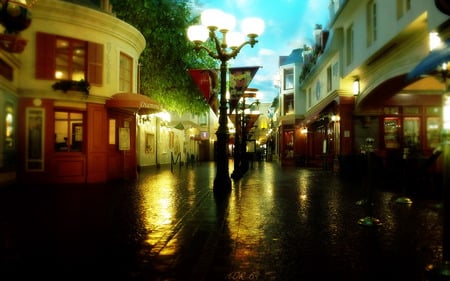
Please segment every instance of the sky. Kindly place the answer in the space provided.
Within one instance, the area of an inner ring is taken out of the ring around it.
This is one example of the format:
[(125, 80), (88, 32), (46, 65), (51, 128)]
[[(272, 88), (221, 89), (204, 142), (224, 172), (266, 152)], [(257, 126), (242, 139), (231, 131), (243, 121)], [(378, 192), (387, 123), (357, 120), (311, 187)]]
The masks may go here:
[(241, 20), (247, 17), (258, 17), (265, 21), (265, 31), (257, 38), (258, 42), (253, 48), (248, 45), (244, 46), (236, 58), (229, 61), (229, 67), (260, 66), (248, 88), (254, 88), (258, 89), (258, 96), (261, 102), (266, 102), (271, 103), (278, 94), (278, 90), (274, 85), (274, 81), (278, 76), (278, 65), (280, 56), (288, 56), (292, 50), (303, 47), (305, 44), (310, 46), (313, 45), (313, 32), (316, 24), (322, 25), (323, 29), (327, 29), (329, 22), (329, 15), (328, 6), (330, 0), (280, 0), (278, 1), (267, 0), (196, 0), (201, 10), (210, 8), (219, 9), (236, 17), (237, 23), (235, 30), (239, 32), (239, 25)]

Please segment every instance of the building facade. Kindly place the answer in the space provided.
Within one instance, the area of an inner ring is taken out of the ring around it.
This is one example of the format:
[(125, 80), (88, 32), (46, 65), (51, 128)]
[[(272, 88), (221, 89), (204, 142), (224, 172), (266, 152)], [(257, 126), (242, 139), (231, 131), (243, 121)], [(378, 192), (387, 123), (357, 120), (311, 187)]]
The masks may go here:
[[(439, 159), (435, 154), (439, 147), (442, 124), (442, 94), (445, 87), (438, 75), (431, 75), (410, 81), (406, 79), (407, 75), (429, 52), (429, 32), (437, 32), (443, 40), (448, 38), (448, 15), (438, 9), (434, 1), (406, 0), (387, 1), (377, 0), (358, 1), (354, 0), (338, 1), (330, 1), (330, 25), (313, 47), (307, 62), (303, 57), (302, 72), (295, 78), (300, 80), (298, 92), (293, 99), (301, 99), (300, 103), (294, 102), (295, 120), (292, 135), (298, 149), (294, 154), (304, 154), (306, 163), (332, 168), (344, 174), (358, 172), (358, 155), (365, 152), (369, 141), (376, 154), (380, 168), (387, 174), (395, 176), (401, 174), (403, 159), (415, 159), (418, 167), (439, 171)], [(307, 137), (302, 139), (302, 132)]]
[(0, 51), (0, 59), (4, 70), (0, 76), (0, 88), (2, 92), (0, 100), (0, 117), (8, 121), (1, 124), (6, 140), (0, 148), (2, 157), (1, 163), (4, 174), (8, 171), (16, 172), (12, 177), (23, 183), (95, 182), (136, 177), (136, 115), (160, 111), (159, 105), (147, 97), (137, 94), (138, 59), (145, 46), (145, 40), (139, 31), (114, 16), (107, 1), (102, 1), (100, 6), (93, 8), (55, 0), (41, 0), (31, 8), (32, 21), (29, 27), (19, 34), (27, 42), (23, 52)]

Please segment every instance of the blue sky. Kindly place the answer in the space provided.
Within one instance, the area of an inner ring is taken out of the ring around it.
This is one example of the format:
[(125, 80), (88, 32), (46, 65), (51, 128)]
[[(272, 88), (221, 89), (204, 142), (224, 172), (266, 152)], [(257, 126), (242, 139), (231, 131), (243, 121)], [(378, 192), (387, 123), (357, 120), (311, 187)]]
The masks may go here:
[(279, 56), (286, 56), (290, 54), (293, 49), (301, 48), (304, 45), (312, 45), (313, 41), (313, 31), (316, 24), (320, 24), (326, 29), (329, 23), (329, 14), (328, 10), (329, 0), (282, 0), (278, 1), (268, 0), (196, 0), (201, 9), (215, 8), (234, 15), (237, 20), (237, 25), (236, 30), (239, 30), (239, 21), (247, 17), (258, 17), (264, 20), (265, 24), (265, 28), (264, 32), (258, 39), (259, 42), (252, 48), (248, 45), (243, 48), (236, 59), (231, 60), (229, 66), (233, 67), (250, 66), (261, 66), (252, 81), (249, 87), (258, 89), (258, 94), (263, 102), (272, 102), (277, 95), (278, 91), (274, 86), (273, 82), (278, 72), (278, 64)]

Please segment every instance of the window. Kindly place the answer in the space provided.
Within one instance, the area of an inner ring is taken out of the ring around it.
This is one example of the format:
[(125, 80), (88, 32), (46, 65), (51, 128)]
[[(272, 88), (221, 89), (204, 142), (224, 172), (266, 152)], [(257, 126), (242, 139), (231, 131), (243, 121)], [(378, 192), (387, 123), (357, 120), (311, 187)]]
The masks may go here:
[(347, 61), (346, 59), (347, 65), (350, 65), (353, 61), (354, 46), (354, 42), (353, 25), (350, 25), (347, 30), (346, 35), (346, 53)]
[(283, 107), (284, 111), (284, 115), (293, 114), (294, 112), (294, 98), (293, 94), (288, 94), (290, 95), (284, 95), (284, 103)]
[(405, 0), (397, 0), (396, 3), (397, 15), (397, 19), (400, 19), (403, 15), (403, 1)]
[(383, 122), (384, 124), (384, 139), (385, 147), (388, 148), (398, 148), (399, 146), (399, 130), (398, 132), (399, 124), (399, 118), (393, 117), (387, 117), (389, 118), (384, 118)]
[(375, 1), (370, 1), (367, 5), (367, 46), (370, 46), (377, 38), (377, 9)]
[(4, 144), (6, 149), (13, 149), (15, 145), (15, 138), (14, 134), (15, 130), (14, 128), (16, 120), (15, 119), (15, 113), (12, 104), (7, 102), (6, 105), (5, 127), (4, 136), (5, 142)]
[(109, 119), (109, 144), (112, 145), (116, 144), (116, 119)]
[(293, 89), (294, 87), (294, 74), (293, 69), (285, 69), (284, 72), (284, 88), (285, 90), (289, 89)]
[(82, 79), (87, 81), (91, 84), (102, 85), (103, 55), (103, 45), (86, 41), (44, 33), (38, 32), (36, 40), (36, 69), (35, 71), (37, 79), (56, 80), (71, 80), (78, 81)]
[(26, 109), (26, 137), (25, 135), (26, 143), (26, 171), (44, 171), (44, 148), (45, 138), (44, 140), (45, 124), (44, 122), (45, 118), (45, 110), (42, 108), (36, 108), (30, 107)]
[(83, 112), (61, 111), (55, 111), (55, 141), (55, 151), (63, 152), (78, 151), (82, 151), (83, 147)]
[(86, 43), (78, 40), (65, 38), (56, 38), (56, 53), (55, 58), (56, 62), (55, 77), (56, 79), (65, 80), (75, 80), (73, 81), (85, 80), (85, 63)]
[(331, 66), (328, 66), (327, 69), (327, 92), (330, 92), (332, 89), (332, 75)]
[(309, 109), (312, 105), (312, 91), (311, 86), (310, 89), (309, 87), (307, 91), (308, 95), (308, 107)]
[(409, 11), (411, 8), (411, 0), (397, 0), (397, 19), (399, 19), (404, 16), (405, 11)]
[(420, 118), (418, 117), (405, 117), (403, 121), (403, 141), (406, 146), (408, 146), (417, 147), (420, 143)]
[(128, 92), (132, 92), (132, 76), (133, 62), (131, 57), (123, 53), (120, 53), (120, 59), (119, 80), (119, 91)]

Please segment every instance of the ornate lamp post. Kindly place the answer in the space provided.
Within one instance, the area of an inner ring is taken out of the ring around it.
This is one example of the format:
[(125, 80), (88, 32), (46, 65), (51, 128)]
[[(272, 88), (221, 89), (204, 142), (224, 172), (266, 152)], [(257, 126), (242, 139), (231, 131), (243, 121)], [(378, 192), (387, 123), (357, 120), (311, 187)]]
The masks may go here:
[[(227, 63), (230, 59), (235, 58), (241, 49), (248, 44), (252, 47), (258, 42), (256, 39), (264, 30), (264, 22), (258, 18), (247, 18), (242, 21), (242, 26), (243, 32), (247, 35), (248, 40), (240, 33), (232, 31), (236, 23), (235, 17), (216, 9), (210, 9), (204, 11), (201, 15), (201, 25), (194, 25), (189, 27), (187, 31), (189, 39), (195, 44), (194, 48), (198, 51), (202, 49), (206, 51), (209, 56), (220, 61), (220, 95), (219, 118), (219, 126), (217, 131), (216, 162), (217, 171), (214, 183), (214, 191), (219, 192), (227, 192), (231, 190), (231, 183), (229, 171), (227, 147), (229, 138), (229, 131), (227, 125), (227, 108), (226, 91), (227, 69)], [(211, 50), (202, 44), (209, 39), (213, 42), (215, 49)]]
[[(248, 138), (248, 129), (249, 131), (248, 123), (251, 122), (251, 116), (253, 115), (251, 111), (253, 106), (259, 107), (259, 99), (247, 106), (245, 102), (245, 98), (256, 98), (256, 92), (249, 91), (244, 92), (242, 96), (241, 112), (240, 119), (240, 143), (238, 155), (239, 155), (239, 162), (238, 160), (239, 165), (237, 171), (236, 178), (240, 178), (247, 172), (248, 168), (247, 144)], [(250, 110), (247, 114), (246, 115), (246, 110)], [(251, 90), (256, 90), (255, 88)], [(256, 115), (259, 116), (259, 114)]]

